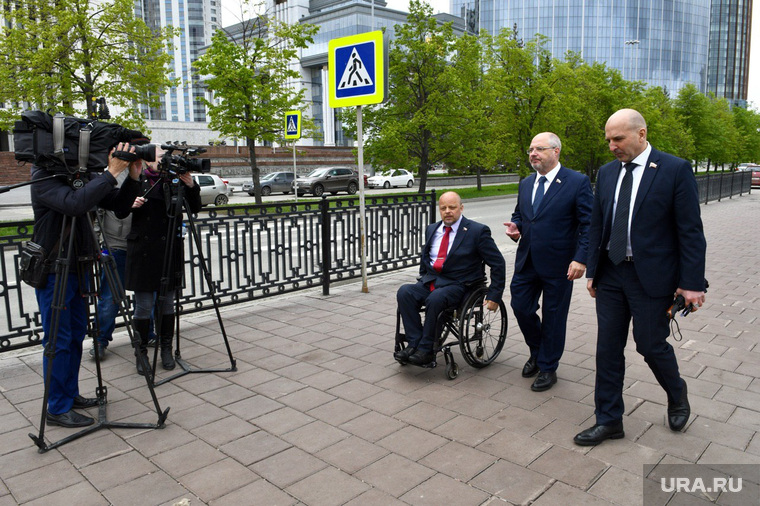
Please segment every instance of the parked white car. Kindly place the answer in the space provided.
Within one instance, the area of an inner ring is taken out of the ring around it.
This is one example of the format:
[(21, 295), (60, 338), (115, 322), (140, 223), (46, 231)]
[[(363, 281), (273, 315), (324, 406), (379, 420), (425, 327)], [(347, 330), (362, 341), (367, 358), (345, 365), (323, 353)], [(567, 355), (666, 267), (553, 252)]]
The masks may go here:
[(414, 176), (408, 171), (404, 169), (390, 169), (392, 170), (387, 170), (368, 178), (368, 188), (377, 188), (381, 187), (387, 189), (393, 187), (406, 187), (411, 188), (414, 184)]
[(201, 204), (204, 206), (211, 204), (218, 206), (227, 204), (229, 200), (230, 190), (227, 182), (222, 180), (219, 176), (212, 174), (192, 174), (193, 178), (200, 187)]

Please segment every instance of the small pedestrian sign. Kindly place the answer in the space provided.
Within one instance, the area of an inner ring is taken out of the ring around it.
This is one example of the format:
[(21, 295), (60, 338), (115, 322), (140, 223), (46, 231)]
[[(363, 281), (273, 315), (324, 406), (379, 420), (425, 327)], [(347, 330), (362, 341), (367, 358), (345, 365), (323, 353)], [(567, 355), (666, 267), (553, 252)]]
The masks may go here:
[(381, 103), (385, 100), (387, 68), (386, 55), (386, 39), (381, 31), (376, 31), (330, 40), (328, 44), (328, 61), (329, 71), (328, 75), (329, 105), (333, 108)]
[(285, 139), (299, 139), (301, 136), (301, 111), (288, 111), (286, 115)]

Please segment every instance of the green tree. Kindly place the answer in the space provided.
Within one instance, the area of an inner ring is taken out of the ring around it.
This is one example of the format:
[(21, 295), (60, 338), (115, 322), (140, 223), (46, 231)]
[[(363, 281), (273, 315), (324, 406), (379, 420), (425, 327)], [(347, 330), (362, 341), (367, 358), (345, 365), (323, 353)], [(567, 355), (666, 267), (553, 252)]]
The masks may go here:
[(159, 97), (172, 82), (166, 69), (172, 58), (166, 45), (176, 31), (168, 28), (154, 33), (141, 19), (135, 17), (133, 0), (111, 0), (100, 2), (92, 0), (26, 0), (16, 3), (3, 13), (6, 21), (0, 41), (0, 101), (8, 106), (0, 115), (0, 127), (8, 128), (21, 110), (29, 108), (51, 109), (65, 113), (95, 117), (95, 98), (104, 98), (121, 112), (114, 120), (134, 128), (144, 128), (144, 121), (136, 108), (136, 104), (159, 106)]
[(693, 159), (695, 163), (695, 168), (708, 159), (710, 154), (710, 138), (712, 131), (710, 112), (710, 99), (699, 91), (693, 84), (686, 84), (679, 92), (675, 102), (675, 108), (685, 127), (693, 140)]
[(310, 24), (300, 24), (290, 25), (264, 15), (235, 24), (230, 32), (218, 31), (214, 34), (211, 45), (193, 65), (202, 76), (209, 91), (213, 93), (213, 100), (204, 100), (208, 108), (211, 128), (226, 136), (245, 138), (248, 146), (256, 203), (261, 204), (260, 172), (255, 151), (256, 140), (272, 142), (281, 137), (284, 124), (285, 113), (290, 110), (305, 109), (303, 102), (306, 90), (295, 85), (302, 76), (291, 63), (297, 60), (299, 49), (306, 48), (319, 28)]
[(536, 134), (542, 131), (541, 124), (546, 124), (545, 117), (552, 101), (556, 99), (555, 87), (558, 83), (555, 68), (555, 63), (547, 46), (548, 39), (540, 34), (524, 44), (517, 36), (516, 30), (502, 29), (494, 40), (490, 50), (488, 79), (492, 82), (494, 100), (493, 105), (493, 138), (499, 149), (498, 158), (508, 168), (517, 169), (522, 178), (532, 170), (527, 163), (525, 151)]
[[(446, 159), (455, 148), (451, 141), (453, 133), (457, 126), (453, 112), (455, 104), (447, 95), (447, 67), (455, 37), (450, 22), (441, 26), (432, 15), (432, 8), (419, 0), (411, 0), (409, 6), (410, 11), (405, 24), (395, 26), (396, 38), (389, 51), (389, 98), (385, 103), (363, 108), (363, 128), (367, 132), (366, 155), (373, 164), (381, 166), (388, 165), (401, 166), (418, 172), (420, 181), (419, 192), (425, 192), (428, 171), (431, 166)], [(341, 117), (348, 133), (355, 132), (355, 115), (345, 109)]]
[(760, 114), (756, 111), (751, 110), (735, 106), (732, 110), (734, 121), (738, 135), (735, 163), (748, 162), (760, 162)]
[(611, 114), (622, 107), (631, 107), (631, 101), (641, 94), (641, 85), (624, 80), (617, 70), (607, 68), (605, 64), (596, 62), (590, 64), (586, 63), (575, 53), (568, 53), (564, 61), (555, 63), (556, 84), (554, 88), (557, 96), (551, 103), (545, 115), (546, 119), (541, 125), (542, 129), (553, 131), (561, 137), (563, 144), (561, 159), (566, 166), (585, 173), (593, 180), (599, 167), (611, 159), (611, 155), (604, 137), (605, 124)]

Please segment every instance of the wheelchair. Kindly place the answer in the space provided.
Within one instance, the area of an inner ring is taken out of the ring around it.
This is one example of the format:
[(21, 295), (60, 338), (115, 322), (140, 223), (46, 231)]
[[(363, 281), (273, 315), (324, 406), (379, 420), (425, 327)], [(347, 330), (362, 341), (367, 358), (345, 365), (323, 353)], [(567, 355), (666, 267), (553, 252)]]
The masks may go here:
[[(463, 357), (468, 364), (475, 368), (484, 368), (493, 362), (500, 353), (506, 341), (507, 329), (507, 312), (504, 302), (500, 300), (498, 310), (490, 311), (483, 306), (488, 290), (485, 279), (467, 287), (462, 303), (457, 306), (446, 308), (437, 315), (436, 324), (436, 340), (433, 351), (436, 356), (439, 352), (443, 352), (446, 365), (446, 375), (449, 380), (458, 378), (459, 368), (453, 357), (451, 347), (458, 344)], [(397, 310), (396, 329), (394, 351), (398, 352), (406, 347), (407, 341), (405, 334), (401, 332), (401, 313)], [(438, 365), (435, 359), (424, 367), (433, 368)], [(425, 305), (419, 311), (425, 312)], [(400, 365), (406, 365), (400, 361)]]

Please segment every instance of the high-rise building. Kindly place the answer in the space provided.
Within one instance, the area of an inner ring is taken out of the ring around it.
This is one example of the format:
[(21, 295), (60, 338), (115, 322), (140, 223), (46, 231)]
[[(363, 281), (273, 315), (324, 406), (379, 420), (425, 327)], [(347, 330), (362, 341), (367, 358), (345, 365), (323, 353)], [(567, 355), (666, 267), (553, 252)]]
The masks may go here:
[(150, 28), (157, 30), (163, 27), (171, 26), (181, 30), (172, 40), (173, 52), (172, 70), (170, 77), (178, 79), (178, 85), (169, 89), (160, 99), (161, 105), (154, 109), (141, 104), (141, 112), (147, 120), (166, 120), (176, 122), (206, 122), (206, 108), (200, 100), (205, 92), (198, 77), (192, 69), (192, 64), (199, 55), (199, 50), (211, 43), (211, 36), (221, 23), (220, 0), (135, 0), (135, 14), (142, 18)]
[(751, 17), (753, 4), (752, 0), (712, 0), (709, 39), (709, 52), (707, 90), (719, 97), (723, 97), (738, 105), (746, 106), (748, 87), (748, 81), (750, 50)]
[[(301, 73), (300, 81), (291, 83), (292, 87), (306, 89), (306, 100), (312, 104), (309, 114), (313, 119), (322, 139), (302, 139), (303, 144), (312, 143), (316, 145), (337, 146), (353, 145), (354, 140), (345, 136), (339, 118), (334, 109), (329, 106), (327, 85), (328, 77), (328, 42), (332, 39), (376, 30), (385, 29), (391, 40), (395, 37), (395, 25), (406, 23), (407, 13), (387, 8), (385, 0), (267, 0), (266, 6), (267, 12), (282, 21), (289, 23), (302, 22), (316, 25), (321, 28), (314, 38), (314, 42), (300, 52), (298, 61), (292, 63)], [(452, 22), (456, 33), (463, 33), (464, 26), (462, 20), (449, 14), (436, 14), (435, 17), (441, 22)]]
[[(473, 11), (477, 17), (469, 24), (494, 34), (502, 28), (517, 28), (519, 38), (528, 39), (539, 33), (549, 38), (549, 48), (555, 57), (562, 58), (568, 50), (578, 53), (588, 62), (604, 62), (610, 67), (618, 69), (626, 79), (646, 81), (649, 85), (665, 87), (672, 95), (687, 83), (693, 83), (703, 92), (708, 91), (708, 48), (711, 25), (711, 0), (450, 0), (453, 13), (464, 16)], [(734, 0), (721, 3), (751, 3), (751, 0)]]

